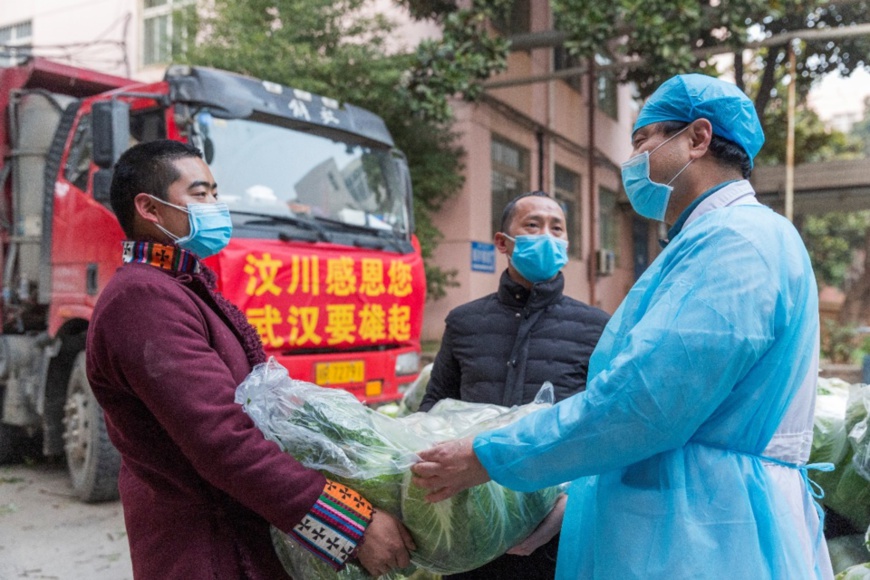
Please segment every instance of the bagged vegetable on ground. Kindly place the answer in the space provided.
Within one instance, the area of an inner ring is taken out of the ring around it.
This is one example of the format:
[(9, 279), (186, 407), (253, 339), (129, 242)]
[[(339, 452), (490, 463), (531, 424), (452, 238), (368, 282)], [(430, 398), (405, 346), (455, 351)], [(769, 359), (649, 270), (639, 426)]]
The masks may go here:
[(870, 387), (863, 385), (854, 393), (847, 411), (846, 421), (848, 428), (848, 438), (853, 454), (852, 463), (856, 471), (861, 477), (870, 482), (870, 433), (868, 427), (870, 423)]
[(830, 472), (814, 472), (811, 478), (824, 489), (823, 505), (847, 519), (856, 530), (866, 530), (870, 524), (870, 437), (867, 433), (868, 411), (870, 404), (870, 386), (859, 384), (850, 385), (838, 379), (820, 379), (817, 388), (816, 409), (814, 417), (814, 435), (809, 463), (832, 462), (836, 468)]
[(433, 364), (429, 363), (422, 368), (417, 378), (408, 388), (405, 392), (399, 404), (399, 409), (398, 416), (405, 416), (418, 411), (426, 392), (427, 387), (430, 379)]
[(836, 575), (835, 580), (870, 580), (870, 563), (866, 563), (850, 567), (846, 570)]
[(836, 580), (870, 580), (870, 555), (868, 551), (870, 547), (870, 528), (862, 535), (858, 534), (849, 536), (842, 536), (828, 541), (828, 545)]
[(840, 379), (834, 378), (829, 379), (819, 378), (817, 384), (817, 393), (814, 417), (812, 448), (812, 462), (829, 462), (836, 465), (842, 461), (847, 451), (847, 434), (845, 426), (845, 415), (849, 398), (850, 384)]
[(842, 572), (851, 567), (870, 561), (870, 554), (865, 544), (865, 534), (850, 534), (827, 539), (826, 541), (834, 574)]
[[(365, 406), (348, 392), (292, 380), (283, 366), (272, 360), (258, 366), (237, 389), (236, 398), (264, 435), (305, 465), (323, 472), (330, 478), (353, 487), (377, 507), (389, 512), (401, 520), (411, 533), (417, 547), (410, 557), (414, 565), (434, 573), (452, 574), (477, 568), (499, 556), (528, 536), (551, 510), (561, 490), (553, 487), (532, 493), (515, 492), (492, 482), (469, 489), (435, 505), (424, 501), (425, 491), (411, 484), (410, 468), (418, 459), (416, 453), (439, 442), (469, 436), (508, 424), (528, 414), (552, 405), (552, 384), (544, 387), (534, 403), (512, 408), (447, 400), (440, 401), (427, 413), (416, 413), (400, 418), (389, 417)], [(294, 551), (287, 534), (276, 534), (276, 549), (290, 572)], [(296, 573), (303, 578), (344, 578), (336, 575), (326, 577)]]

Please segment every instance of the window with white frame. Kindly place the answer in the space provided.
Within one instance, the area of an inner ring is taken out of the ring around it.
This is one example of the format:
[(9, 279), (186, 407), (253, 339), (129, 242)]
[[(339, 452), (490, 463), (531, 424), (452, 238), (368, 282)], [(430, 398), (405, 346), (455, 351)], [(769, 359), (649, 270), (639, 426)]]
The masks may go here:
[[(603, 70), (598, 70), (596, 75), (597, 93), (597, 105), (599, 109), (615, 120), (618, 119), (618, 81), (616, 73), (611, 69), (605, 69)], [(595, 58), (597, 66), (607, 66), (612, 64), (612, 60), (604, 56), (597, 54)]]
[(188, 43), (193, 41), (193, 33), (192, 28), (196, 20), (196, 0), (143, 0), (142, 65), (146, 66), (156, 64), (166, 64), (172, 61), (173, 57), (183, 53)]
[(507, 203), (520, 194), (528, 191), (530, 180), (529, 151), (506, 140), (493, 136), (491, 143), (491, 184), (492, 196), (491, 201), (492, 233), (500, 231), (503, 210)]
[(32, 21), (26, 21), (0, 27), (0, 67), (7, 67), (19, 64), (30, 55), (32, 42)]
[(582, 256), (581, 220), (580, 199), (581, 201), (580, 176), (576, 173), (556, 164), (554, 174), (554, 191), (556, 200), (562, 208), (566, 218), (566, 228), (569, 244), (569, 254), (574, 257)]
[[(582, 67), (582, 60), (576, 56), (572, 55), (564, 45), (558, 45), (553, 48), (553, 71), (557, 72), (562, 70), (579, 68)], [(578, 74), (568, 77), (564, 77), (561, 79), (578, 92), (582, 92), (582, 85), (583, 75)]]
[(614, 191), (605, 187), (599, 187), (599, 236), (600, 248), (613, 251), (618, 260), (619, 222), (618, 218), (617, 193)]

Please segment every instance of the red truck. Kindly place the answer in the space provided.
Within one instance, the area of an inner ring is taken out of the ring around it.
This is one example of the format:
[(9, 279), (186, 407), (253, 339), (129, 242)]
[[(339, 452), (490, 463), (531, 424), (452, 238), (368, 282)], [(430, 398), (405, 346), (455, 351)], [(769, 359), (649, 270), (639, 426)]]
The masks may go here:
[(120, 264), (123, 235), (108, 204), (113, 164), (131, 144), (161, 138), (187, 141), (201, 148), (233, 217), (234, 233), (228, 248), (206, 262), (217, 272), (221, 291), (243, 310), (261, 335), (267, 354), (286, 366), (293, 378), (350, 391), (363, 401), (376, 404), (397, 400), (418, 375), (425, 282), (420, 248), (414, 235), (411, 186), (406, 159), (396, 148), (382, 119), (367, 110), (275, 83), (208, 68), (172, 65), (161, 82), (144, 83), (35, 58), (21, 65), (0, 70), (0, 103), (5, 114), (0, 121), (0, 226), (2, 282), (0, 352), (0, 462), (13, 459), (23, 442), (41, 441), (43, 455), (65, 456), (74, 487), (83, 502), (117, 498), (118, 455), (106, 436), (104, 420), (86, 379), (83, 351), (90, 315), (101, 290)]

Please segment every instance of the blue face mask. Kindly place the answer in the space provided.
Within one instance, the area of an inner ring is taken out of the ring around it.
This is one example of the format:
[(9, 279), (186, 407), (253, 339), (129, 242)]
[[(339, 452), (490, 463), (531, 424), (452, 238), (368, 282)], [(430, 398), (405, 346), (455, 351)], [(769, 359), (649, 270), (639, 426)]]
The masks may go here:
[(505, 234), (508, 239), (514, 241), (514, 247), (510, 262), (519, 274), (532, 283), (542, 282), (553, 278), (568, 262), (567, 250), (568, 242), (548, 234), (538, 235), (519, 235), (513, 238)]
[(664, 221), (669, 201), (673, 188), (670, 184), (691, 164), (691, 160), (666, 184), (657, 183), (651, 180), (649, 159), (652, 154), (672, 139), (687, 129), (687, 126), (661, 143), (651, 152), (646, 151), (631, 158), (622, 165), (622, 179), (624, 188), (631, 205), (638, 214), (652, 220)]
[(159, 225), (155, 224), (160, 230), (168, 236), (180, 247), (193, 253), (200, 258), (207, 258), (216, 254), (226, 247), (232, 234), (232, 223), (228, 207), (225, 203), (217, 203), (209, 204), (205, 203), (189, 204), (186, 208), (172, 204), (155, 197), (150, 197), (164, 204), (188, 213), (190, 228), (190, 233), (186, 236), (180, 238)]

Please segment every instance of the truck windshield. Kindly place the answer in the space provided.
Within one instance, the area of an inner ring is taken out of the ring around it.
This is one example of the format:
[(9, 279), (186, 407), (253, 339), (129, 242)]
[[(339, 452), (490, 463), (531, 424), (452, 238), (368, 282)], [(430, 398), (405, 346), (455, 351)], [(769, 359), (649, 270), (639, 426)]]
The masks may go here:
[(206, 112), (199, 112), (195, 120), (194, 143), (203, 149), (217, 183), (221, 202), (226, 202), (231, 211), (253, 215), (315, 219), (327, 228), (353, 226), (358, 231), (386, 231), (401, 235), (407, 235), (408, 221), (405, 182), (388, 147), (378, 148), (352, 142), (352, 138), (341, 140), (257, 121), (240, 119), (219, 119)]

